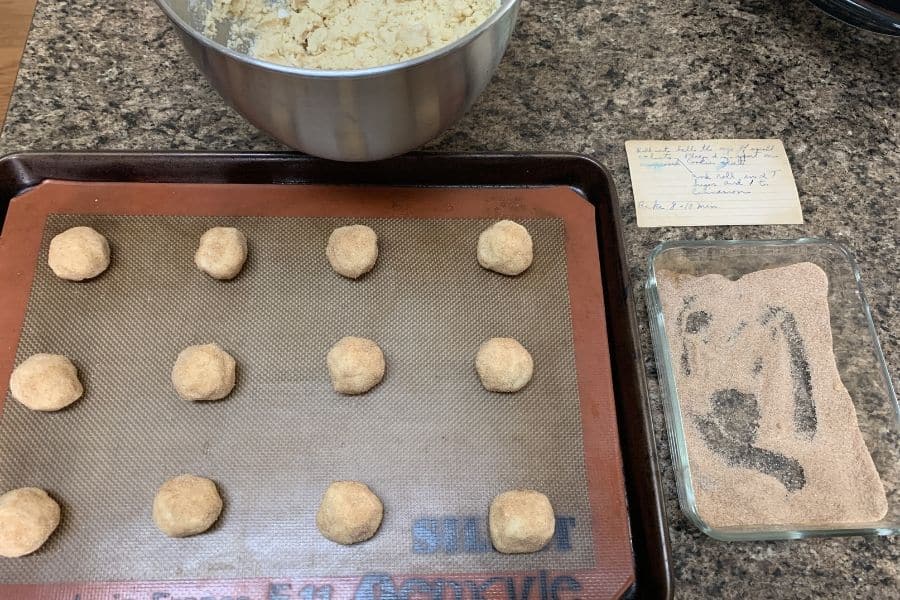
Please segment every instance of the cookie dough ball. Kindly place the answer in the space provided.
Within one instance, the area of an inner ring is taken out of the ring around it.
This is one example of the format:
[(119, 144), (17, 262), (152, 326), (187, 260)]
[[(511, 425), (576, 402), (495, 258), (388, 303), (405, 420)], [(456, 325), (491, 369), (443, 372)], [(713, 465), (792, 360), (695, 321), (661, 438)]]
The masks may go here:
[(194, 401), (207, 401), (223, 399), (231, 392), (235, 384), (236, 361), (217, 344), (196, 345), (186, 348), (179, 353), (172, 371), (172, 382), (178, 394), (184, 399)]
[(345, 394), (359, 394), (367, 392), (381, 382), (385, 372), (385, 361), (383, 353), (379, 346), (373, 341), (368, 339), (355, 337), (344, 337), (335, 344), (329, 351), (327, 355), (327, 365), (334, 388), (337, 392)]
[(553, 509), (547, 497), (542, 493), (530, 490), (513, 490), (501, 494), (492, 501), (489, 511), (489, 531), (494, 548), (501, 553), (526, 553), (535, 552), (544, 548), (551, 539), (555, 530), (555, 517)]
[(229, 227), (215, 227), (208, 230), (201, 236), (199, 246), (195, 254), (194, 260), (197, 267), (215, 279), (230, 280), (237, 276), (241, 270), (247, 258), (247, 239), (243, 232), (235, 228)]
[(533, 256), (533, 244), (531, 236), (523, 226), (510, 220), (504, 220), (496, 223), (480, 234), (477, 247), (477, 258), (480, 265), (485, 268), (506, 275), (514, 276), (524, 272), (532, 264)]
[(59, 234), (52, 239), (49, 246), (48, 263), (53, 272), (59, 277), (68, 280), (79, 281), (95, 277), (107, 269), (110, 261), (110, 248), (105, 237), (90, 227), (78, 226), (69, 229)]
[(40, 353), (32, 355), (15, 368), (10, 379), (10, 390), (12, 397), (30, 409), (41, 411), (56, 411), (70, 405), (82, 396), (83, 388), (78, 376), (76, 368), (69, 359), (61, 355)]
[(215, 483), (207, 478), (186, 474), (166, 481), (160, 488), (155, 497), (153, 505), (153, 518), (160, 531), (171, 537), (186, 537), (201, 533), (209, 529), (219, 517), (223, 504)]
[(338, 273), (346, 277), (355, 279), (368, 272), (374, 267), (378, 256), (377, 234), (370, 227), (363, 225), (353, 225), (336, 228), (329, 237), (326, 248), (326, 255), (333, 269)]
[(383, 503), (365, 484), (352, 481), (338, 481), (332, 483), (325, 492), (316, 519), (316, 524), (323, 536), (332, 541), (346, 545), (353, 544), (367, 540), (374, 536), (380, 526), (383, 516)]
[(491, 338), (482, 344), (477, 353), (475, 363), (476, 370), (484, 387), (489, 391), (502, 392), (514, 392), (518, 391), (527, 385), (533, 376), (533, 360), (529, 352), (517, 340), (510, 338)]
[(31, 487), (26, 487), (12, 490), (0, 496), (0, 556), (11, 558), (23, 556), (32, 553), (42, 546), (59, 525), (61, 512), (58, 503), (49, 496), (44, 490)]

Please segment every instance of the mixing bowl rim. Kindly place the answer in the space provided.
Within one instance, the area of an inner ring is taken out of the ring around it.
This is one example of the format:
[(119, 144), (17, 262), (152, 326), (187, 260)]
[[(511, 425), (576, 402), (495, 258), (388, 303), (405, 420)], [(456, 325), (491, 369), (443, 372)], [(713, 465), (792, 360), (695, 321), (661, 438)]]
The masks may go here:
[(360, 69), (347, 69), (333, 70), (305, 68), (280, 64), (262, 60), (232, 49), (206, 36), (179, 16), (170, 5), (169, 0), (154, 0), (170, 21), (202, 45), (227, 55), (233, 59), (262, 69), (306, 77), (331, 79), (364, 78), (382, 75), (416, 66), (451, 53), (455, 50), (464, 46), (490, 28), (516, 6), (520, 4), (521, 0), (500, 0), (500, 6), (483, 22), (467, 34), (448, 44), (420, 56), (414, 57), (397, 63)]

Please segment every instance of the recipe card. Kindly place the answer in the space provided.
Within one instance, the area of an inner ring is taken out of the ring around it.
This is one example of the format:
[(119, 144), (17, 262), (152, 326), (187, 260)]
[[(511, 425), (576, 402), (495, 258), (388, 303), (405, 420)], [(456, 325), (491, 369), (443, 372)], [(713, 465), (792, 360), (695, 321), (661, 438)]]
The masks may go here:
[(776, 224), (803, 224), (803, 218), (798, 193), (783, 143), (777, 139), (714, 139), (693, 141), (637, 140), (626, 141), (626, 149), (636, 208), (638, 227)]

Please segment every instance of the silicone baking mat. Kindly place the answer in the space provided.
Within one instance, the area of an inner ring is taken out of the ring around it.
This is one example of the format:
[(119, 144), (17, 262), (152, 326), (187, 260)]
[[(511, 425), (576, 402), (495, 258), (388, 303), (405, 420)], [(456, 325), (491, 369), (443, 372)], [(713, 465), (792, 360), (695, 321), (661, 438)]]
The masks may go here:
[[(4, 385), (13, 366), (34, 352), (59, 352), (74, 359), (86, 387), (83, 399), (60, 413), (33, 413), (8, 398), (0, 422), (0, 483), (4, 490), (29, 484), (46, 488), (63, 506), (63, 523), (42, 549), (28, 558), (0, 561), (0, 579), (6, 583), (221, 581), (219, 589), (235, 594), (259, 579), (309, 577), (309, 592), (339, 596), (412, 584), (411, 592), (451, 597), (470, 586), (483, 596), (510, 591), (601, 597), (618, 595), (633, 580), (633, 570), (608, 355), (593, 208), (571, 189), (449, 189), (161, 184), (98, 184), (47, 182), (11, 202), (2, 240), (0, 274), (5, 282), (0, 373)], [(557, 514), (557, 534), (547, 549), (537, 554), (505, 556), (490, 549), (485, 516), (492, 496), (516, 486), (538, 489), (549, 495)], [(164, 479), (186, 471), (211, 477), (218, 482), (227, 506), (217, 526), (208, 534), (174, 541), (157, 532), (149, 513), (153, 495)], [(333, 478), (366, 481), (385, 502), (385, 519), (376, 538), (350, 548), (334, 544), (319, 536), (313, 519), (323, 490)], [(228, 398), (218, 403), (188, 403), (176, 397), (168, 378), (176, 354), (186, 345), (215, 341), (238, 360), (238, 386)], [(343, 397), (332, 391), (323, 359), (328, 347), (345, 334), (372, 337), (384, 348), (389, 369), (383, 383), (365, 396)], [(94, 280), (77, 284), (55, 278), (45, 263), (50, 238), (73, 225), (91, 225), (109, 238), (113, 257), (109, 270)], [(514, 336), (530, 349), (537, 365), (533, 382), (517, 395), (492, 394), (481, 388), (472, 364), (479, 343), (492, 336)], [(498, 218), (515, 218), (529, 229), (535, 241), (535, 264), (522, 276), (511, 279), (479, 268), (473, 254), (479, 232)], [(355, 282), (331, 272), (323, 251), (332, 228), (355, 222), (370, 224), (380, 235), (380, 255), (375, 270)], [(238, 226), (249, 238), (250, 256), (242, 273), (230, 283), (212, 280), (194, 268), (192, 257), (200, 234), (213, 225)], [(150, 583), (148, 589), (179, 590)]]

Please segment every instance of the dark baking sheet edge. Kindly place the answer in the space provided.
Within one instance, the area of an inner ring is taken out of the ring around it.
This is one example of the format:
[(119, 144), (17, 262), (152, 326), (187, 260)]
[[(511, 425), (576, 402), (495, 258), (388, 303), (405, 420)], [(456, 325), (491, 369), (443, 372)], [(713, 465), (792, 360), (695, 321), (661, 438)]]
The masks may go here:
[(574, 154), (492, 154), (414, 153), (383, 161), (368, 163), (338, 163), (294, 153), (266, 153), (63, 152), (11, 154), (0, 159), (0, 222), (4, 222), (10, 199), (45, 180), (190, 183), (379, 185), (449, 187), (510, 187), (564, 185), (574, 188), (594, 206), (600, 253), (614, 386), (636, 573), (635, 582), (625, 594), (626, 598), (672, 598), (673, 592), (667, 525), (662, 498), (645, 381), (641, 374), (642, 365), (633, 300), (624, 253), (618, 198), (607, 169), (590, 157)]

